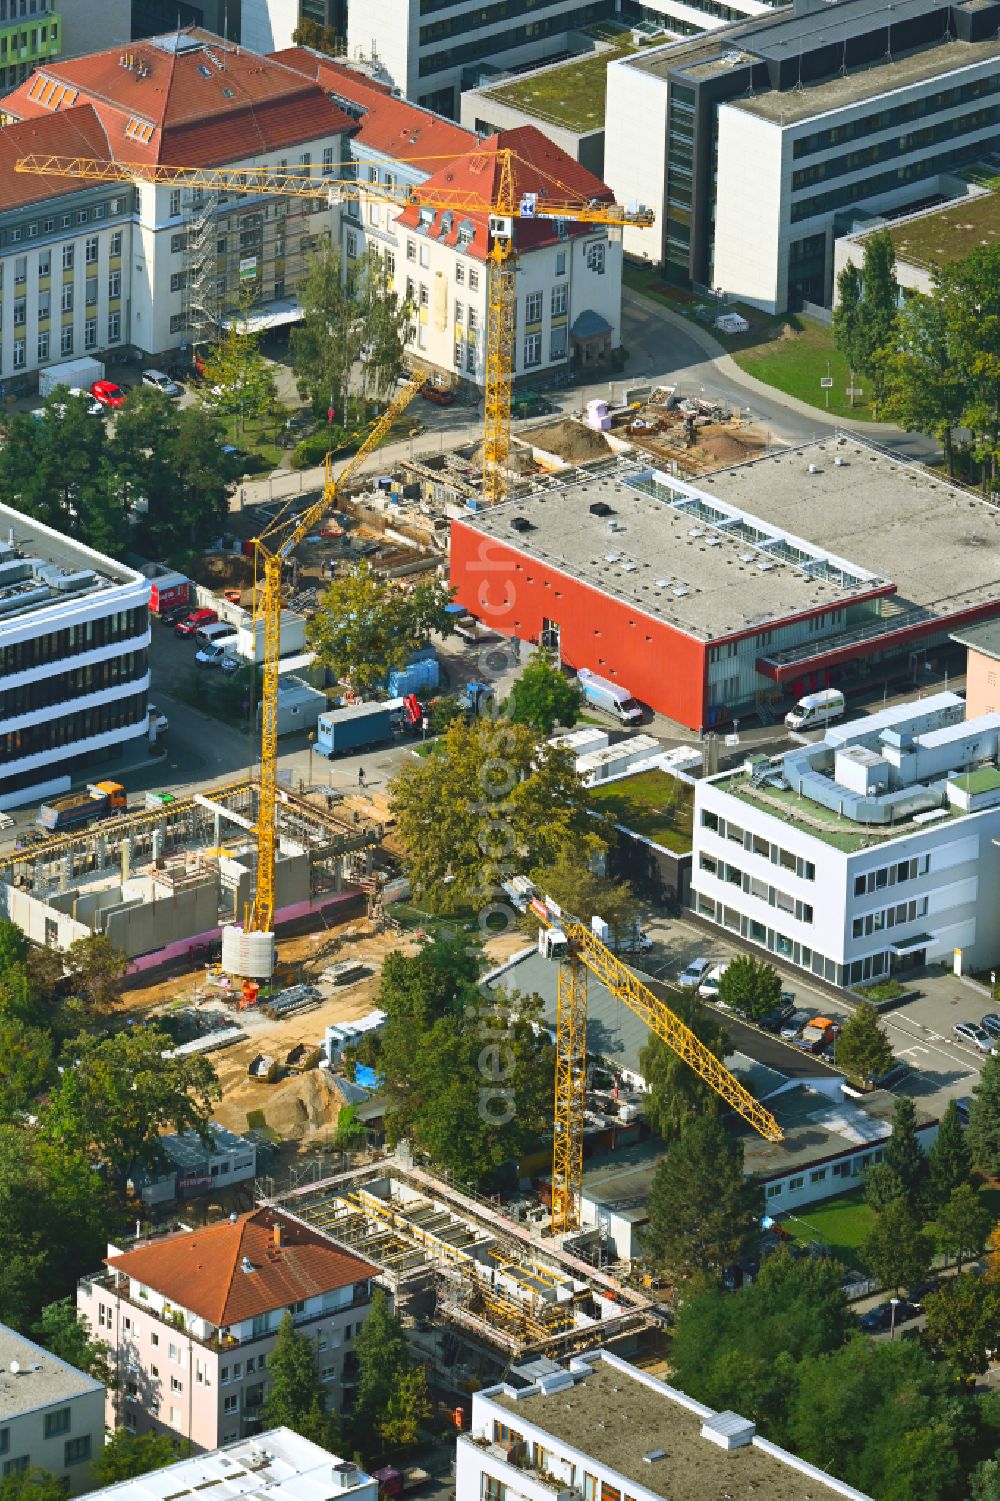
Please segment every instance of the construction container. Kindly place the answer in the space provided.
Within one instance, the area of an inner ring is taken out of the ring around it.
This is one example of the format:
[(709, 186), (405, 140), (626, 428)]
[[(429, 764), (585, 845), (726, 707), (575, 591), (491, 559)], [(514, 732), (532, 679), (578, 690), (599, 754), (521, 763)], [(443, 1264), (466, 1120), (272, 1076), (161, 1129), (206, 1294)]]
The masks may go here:
[(404, 698), (411, 694), (421, 695), (435, 692), (439, 688), (440, 676), (440, 667), (436, 655), (416, 661), (412, 661), (405, 667), (390, 671), (387, 677), (387, 691), (391, 697)]

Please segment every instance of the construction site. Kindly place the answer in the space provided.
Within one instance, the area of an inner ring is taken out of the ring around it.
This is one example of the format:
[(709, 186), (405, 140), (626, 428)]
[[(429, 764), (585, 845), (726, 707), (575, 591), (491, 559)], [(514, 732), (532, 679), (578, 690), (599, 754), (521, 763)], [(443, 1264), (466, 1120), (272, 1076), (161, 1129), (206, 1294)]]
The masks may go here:
[(435, 1384), (462, 1394), (470, 1393), (520, 1359), (542, 1353), (557, 1355), (598, 1343), (633, 1349), (655, 1322), (650, 1299), (587, 1262), (584, 1243), (595, 1231), (557, 1241), (545, 1229), (548, 1213), (531, 1200), (505, 1205), (471, 1196), (397, 1154), (299, 1188), (269, 1201), (377, 1264)]
[[(244, 780), (185, 797), (148, 793), (146, 809), (0, 853), (0, 911), (37, 943), (64, 949), (77, 940), (100, 932), (132, 962), (132, 969), (154, 968), (217, 940), (224, 926), (240, 920), (256, 886), (258, 782)], [(275, 919), (279, 927), (314, 917), (371, 891), (372, 854), (382, 838), (382, 827), (355, 812), (341, 812), (321, 794), (298, 795), (282, 787), (277, 798)]]

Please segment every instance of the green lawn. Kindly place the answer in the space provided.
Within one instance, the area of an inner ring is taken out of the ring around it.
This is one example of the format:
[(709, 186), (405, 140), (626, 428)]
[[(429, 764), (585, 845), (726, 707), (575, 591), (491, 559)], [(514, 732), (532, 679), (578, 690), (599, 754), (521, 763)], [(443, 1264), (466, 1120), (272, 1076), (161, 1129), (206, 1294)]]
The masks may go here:
[(590, 800), (596, 811), (606, 814), (622, 825), (676, 853), (690, 851), (693, 834), (693, 797), (686, 785), (662, 771), (652, 770), (605, 785), (589, 789)]
[(854, 1270), (865, 1273), (866, 1269), (861, 1254), (861, 1247), (874, 1221), (874, 1212), (865, 1202), (863, 1189), (859, 1189), (804, 1208), (801, 1215), (790, 1214), (781, 1216), (780, 1224), (798, 1243), (805, 1244), (815, 1241), (825, 1244), (835, 1258)]

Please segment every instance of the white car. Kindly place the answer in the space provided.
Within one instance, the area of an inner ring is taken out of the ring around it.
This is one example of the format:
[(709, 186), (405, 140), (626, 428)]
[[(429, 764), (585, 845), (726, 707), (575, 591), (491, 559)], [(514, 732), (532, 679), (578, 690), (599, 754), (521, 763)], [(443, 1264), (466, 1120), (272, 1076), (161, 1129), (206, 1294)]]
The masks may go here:
[(713, 962), (709, 958), (699, 957), (692, 961), (677, 977), (677, 984), (683, 987), (698, 987), (703, 983), (713, 966)]
[(104, 409), (100, 403), (93, 399), (90, 393), (80, 388), (69, 388), (68, 394), (73, 397), (80, 397), (85, 399), (88, 403), (87, 410), (90, 415), (103, 415)]
[(980, 1051), (986, 1053), (992, 1053), (994, 1049), (993, 1041), (988, 1032), (975, 1022), (964, 1021), (954, 1024), (953, 1029), (953, 1034), (959, 1041), (970, 1043)]
[(169, 728), (169, 721), (167, 716), (159, 711), (154, 705), (150, 704), (148, 707), (149, 725), (155, 728), (158, 735), (165, 733)]
[(704, 999), (716, 1000), (719, 992), (719, 984), (722, 976), (728, 968), (731, 961), (724, 961), (715, 965), (706, 976), (704, 980), (698, 987), (698, 996)]
[(169, 397), (179, 396), (181, 392), (180, 388), (163, 372), (151, 368), (143, 371), (141, 377), (142, 383), (159, 390)]

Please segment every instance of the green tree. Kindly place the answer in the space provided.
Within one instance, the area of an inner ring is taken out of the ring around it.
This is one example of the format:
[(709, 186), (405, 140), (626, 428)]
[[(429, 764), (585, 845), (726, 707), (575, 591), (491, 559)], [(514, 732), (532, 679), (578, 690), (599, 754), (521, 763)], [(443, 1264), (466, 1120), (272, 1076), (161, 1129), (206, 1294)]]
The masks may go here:
[(950, 1100), (941, 1118), (937, 1137), (928, 1154), (930, 1194), (935, 1204), (942, 1205), (947, 1202), (954, 1189), (970, 1182), (972, 1169), (971, 1157), (964, 1128), (954, 1100)]
[(856, 1336), (840, 1348), (798, 1365), (785, 1440), (793, 1453), (880, 1501), (947, 1501), (959, 1494), (963, 1455), (971, 1435), (967, 1410), (955, 1392), (951, 1371), (936, 1364), (916, 1341), (877, 1341)]
[(20, 928), (8, 919), (0, 919), (0, 972), (5, 972), (14, 965), (22, 964), (27, 960), (30, 950), (29, 941)]
[(1000, 1054), (991, 1054), (983, 1061), (978, 1082), (973, 1087), (967, 1134), (967, 1141), (973, 1162), (986, 1174), (994, 1177), (1000, 1170)]
[(12, 1474), (0, 1480), (0, 1501), (61, 1501), (65, 1501), (66, 1494), (62, 1478), (39, 1468), (32, 1468), (25, 1472)]
[(868, 1167), (864, 1174), (865, 1201), (877, 1212), (881, 1212), (887, 1205), (900, 1198), (906, 1199), (905, 1188), (897, 1172), (885, 1162), (878, 1162)]
[(67, 988), (84, 1002), (90, 1013), (98, 1017), (113, 1008), (120, 998), (122, 982), (128, 969), (128, 960), (124, 952), (116, 948), (104, 934), (94, 934), (75, 941), (68, 947), (65, 956)]
[[(649, 1129), (664, 1142), (669, 1142), (681, 1133), (695, 1118), (721, 1115), (723, 1104), (720, 1096), (672, 1049), (655, 1034), (650, 1034), (640, 1053), (640, 1070), (647, 1086), (645, 1105)], [(715, 1012), (703, 1007), (693, 989), (671, 995), (669, 1005), (674, 1013), (721, 1062), (728, 1048), (728, 1035)]]
[[(594, 874), (590, 866), (580, 861), (570, 849), (563, 849), (555, 861), (532, 873), (532, 878), (543, 892), (552, 897), (564, 911), (574, 915), (588, 927), (593, 916), (600, 916), (608, 926), (612, 948), (625, 944), (638, 928), (638, 909), (635, 895), (629, 883)], [(526, 920), (533, 931), (538, 927), (537, 921), (529, 911)]]
[(152, 1168), (160, 1162), (159, 1135), (165, 1130), (205, 1132), (213, 1103), (221, 1094), (212, 1064), (203, 1057), (164, 1058), (163, 1054), (172, 1046), (170, 1036), (153, 1028), (83, 1040), (73, 1066), (65, 1068), (40, 1125), (47, 1140), (92, 1153), (104, 1163), (123, 1203), (130, 1174), (137, 1168)]
[[(837, 279), (837, 294), (833, 314), (832, 327), (835, 346), (847, 362), (852, 374), (862, 371), (865, 357), (865, 350), (860, 313), (861, 291), (861, 277), (859, 269), (854, 263), (849, 261), (842, 267)], [(853, 407), (854, 399), (853, 394), (850, 401)]]
[(27, 1109), (48, 1078), (53, 1063), (53, 1047), (50, 1034), (42, 1028), (28, 1026), (16, 1018), (6, 1018), (0, 1015), (0, 1057), (4, 1060), (0, 1071), (0, 1120), (10, 1121)]
[(757, 1020), (772, 1011), (781, 1001), (781, 979), (774, 967), (764, 960), (748, 955), (737, 957), (730, 962), (719, 980), (718, 999), (720, 1003), (753, 1020)]
[(859, 307), (859, 326), (863, 340), (864, 370), (871, 383), (874, 410), (882, 399), (885, 383), (887, 353), (894, 344), (899, 297), (899, 290), (895, 272), (895, 253), (890, 233), (886, 229), (867, 235), (864, 242), (861, 297)]
[(966, 1259), (980, 1255), (988, 1239), (993, 1222), (992, 1215), (976, 1188), (967, 1181), (953, 1189), (946, 1203), (939, 1209), (935, 1225), (935, 1237), (938, 1248), (946, 1255), (954, 1257), (959, 1270)]
[(254, 328), (249, 317), (250, 297), (243, 296), (239, 307), (227, 316), (220, 337), (203, 359), (206, 387), (203, 399), (210, 409), (233, 421), (234, 434), (236, 423), (242, 429), (247, 421), (261, 418), (273, 410), (277, 398), (272, 365), (260, 352), (260, 334)]
[(734, 1293), (716, 1288), (683, 1298), (677, 1310), (671, 1350), (672, 1382), (687, 1394), (715, 1408), (737, 1410), (756, 1422), (769, 1437), (781, 1439), (787, 1429), (787, 1409), (795, 1390), (797, 1364), (842, 1347), (856, 1324), (842, 1291), (843, 1269), (835, 1261), (817, 1258), (795, 1258), (785, 1249), (763, 1261), (757, 1280)]
[(96, 1486), (101, 1488), (157, 1470), (171, 1464), (188, 1452), (188, 1445), (177, 1441), (170, 1434), (152, 1431), (141, 1434), (134, 1434), (123, 1428), (118, 1428), (94, 1457), (93, 1478)]
[(65, 1298), (43, 1306), (35, 1332), (44, 1346), (61, 1359), (109, 1387), (114, 1385), (114, 1374), (109, 1359), (110, 1347), (103, 1341), (92, 1338), (89, 1323), (78, 1311), (72, 1298)]
[(925, 1277), (930, 1267), (933, 1253), (931, 1236), (921, 1229), (920, 1222), (906, 1198), (897, 1198), (887, 1204), (878, 1215), (864, 1242), (863, 1253), (865, 1262), (879, 1283), (898, 1292), (913, 1287)]
[(99, 1264), (113, 1229), (112, 1206), (101, 1178), (94, 1171), (89, 1157), (71, 1144), (48, 1145), (36, 1132), (10, 1126), (0, 1126), (0, 1241), (6, 1249), (0, 1264), (0, 1320), (26, 1332), (39, 1320), (42, 1305), (75, 1293), (77, 1280)]
[(0, 446), (0, 488), (7, 501), (34, 518), (114, 557), (129, 547), (122, 499), (110, 464), (108, 436), (103, 418), (88, 413), (89, 399), (70, 396), (65, 387), (59, 387), (42, 403), (41, 415), (15, 414), (6, 425), (5, 441)]
[(892, 1046), (880, 1021), (875, 1006), (866, 1001), (861, 1001), (850, 1015), (836, 1041), (835, 1052), (836, 1064), (850, 1076), (868, 1087), (874, 1078), (884, 1073), (891, 1067), (893, 1060)]
[(507, 900), (501, 881), (551, 864), (567, 849), (584, 863), (601, 850), (602, 842), (587, 812), (587, 800), (570, 751), (540, 745), (533, 730), (501, 719), (452, 724), (437, 744), (436, 753), (404, 766), (389, 786), (390, 798), (399, 837), (408, 854), (412, 890), (431, 910), (454, 910), (473, 905), (479, 909), (484, 925), (492, 913), (506, 911)]
[(404, 591), (394, 581), (378, 577), (368, 563), (363, 562), (355, 568), (336, 577), (323, 594), (306, 630), (309, 643), (323, 664), (340, 680), (349, 680), (360, 692), (371, 693), (384, 688), (387, 671), (404, 666), (413, 651), (425, 644), (432, 633), (447, 634), (452, 628), (452, 618), (446, 611), (454, 592), (443, 582), (427, 579)]
[(965, 259), (943, 269), (938, 280), (946, 332), (954, 363), (965, 377), (965, 399), (959, 424), (972, 430), (974, 455), (981, 465), (983, 495), (996, 488), (997, 462), (1000, 455), (1000, 248), (993, 244), (976, 246)]
[(334, 57), (342, 56), (345, 49), (344, 39), (340, 37), (332, 26), (325, 25), (304, 16), (292, 33), (292, 42), (297, 46), (307, 47)]
[(467, 713), (456, 697), (448, 694), (432, 699), (428, 707), (428, 728), (431, 735), (440, 735), (453, 723), (458, 720), (465, 720)]
[(290, 333), (291, 362), (301, 396), (308, 396), (317, 411), (326, 411), (331, 404), (345, 420), (353, 366), (361, 362), (363, 389), (382, 396), (389, 390), (401, 367), (405, 341), (413, 310), (397, 296), (378, 253), (371, 249), (361, 261), (345, 263), (338, 248), (326, 241), (313, 256), (307, 278), (300, 294), (303, 312), (302, 321)]
[(415, 1443), (421, 1425), (431, 1416), (424, 1369), (411, 1363), (409, 1350), (401, 1322), (391, 1309), (385, 1291), (376, 1287), (369, 1316), (357, 1334), (355, 1348), (358, 1365), (358, 1380), (352, 1424), (353, 1434), (362, 1442), (374, 1433), (385, 1448)]
[(545, 736), (550, 736), (556, 726), (572, 726), (579, 716), (583, 698), (581, 688), (561, 672), (549, 653), (540, 651), (534, 654), (513, 684), (505, 709), (507, 716), (514, 722), (529, 725)]
[(961, 1274), (944, 1281), (924, 1298), (926, 1325), (923, 1337), (927, 1347), (937, 1358), (947, 1360), (961, 1377), (984, 1373), (989, 1363), (988, 1352), (1000, 1346), (1000, 1293), (995, 1288), (983, 1286), (981, 1278), (971, 1274)]
[(324, 1393), (318, 1378), (313, 1341), (296, 1330), (292, 1313), (286, 1313), (282, 1319), (273, 1348), (268, 1357), (268, 1385), (261, 1417), (265, 1428), (287, 1426), (307, 1439), (335, 1452), (341, 1447), (340, 1427), (336, 1415), (326, 1410)]
[(670, 1143), (655, 1172), (648, 1200), (648, 1226), (645, 1238), (645, 1251), (654, 1264), (678, 1280), (718, 1282), (725, 1270), (747, 1253), (757, 1232), (763, 1212), (763, 1191), (759, 1184), (744, 1175), (742, 1142), (730, 1140), (720, 1119), (701, 1116), (691, 1121), (681, 1135)]
[(943, 298), (937, 286), (930, 296), (914, 293), (908, 295), (898, 315), (897, 342), (886, 361), (886, 398), (882, 407), (882, 416), (898, 423), (906, 430), (926, 432), (942, 443), (949, 478), (954, 476), (954, 437), (966, 405), (968, 392), (966, 374), (956, 356), (949, 334)]
[(892, 1131), (886, 1147), (885, 1162), (898, 1176), (909, 1204), (916, 1209), (920, 1203), (928, 1173), (928, 1161), (916, 1134), (916, 1119), (914, 1102), (909, 1097), (900, 1095), (895, 1099)]
[(981, 1462), (971, 1473), (969, 1487), (969, 1501), (1000, 1501), (1000, 1459), (989, 1459)]

